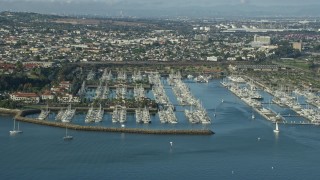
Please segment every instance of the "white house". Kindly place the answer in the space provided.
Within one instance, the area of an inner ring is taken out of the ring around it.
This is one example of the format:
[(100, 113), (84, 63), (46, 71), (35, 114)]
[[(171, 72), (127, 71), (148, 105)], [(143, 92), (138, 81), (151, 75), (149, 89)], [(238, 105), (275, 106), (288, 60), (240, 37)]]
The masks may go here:
[(54, 96), (51, 92), (47, 91), (45, 92), (41, 95), (41, 99), (44, 100), (53, 100), (54, 98)]
[(57, 97), (58, 101), (62, 103), (78, 103), (80, 102), (80, 98), (78, 96), (74, 96), (71, 94), (65, 93), (67, 94), (62, 95)]
[(208, 58), (207, 56), (207, 61), (218, 61), (218, 57), (214, 56), (209, 56)]
[(40, 99), (40, 97), (35, 93), (27, 93), (18, 92), (14, 93), (10, 95), (10, 99), (14, 101), (19, 101), (27, 103), (39, 103)]

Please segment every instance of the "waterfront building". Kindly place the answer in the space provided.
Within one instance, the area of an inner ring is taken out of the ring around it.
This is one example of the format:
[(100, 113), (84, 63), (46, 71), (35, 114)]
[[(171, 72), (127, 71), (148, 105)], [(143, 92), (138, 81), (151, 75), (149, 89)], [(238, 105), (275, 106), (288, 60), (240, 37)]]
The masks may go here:
[(49, 91), (45, 91), (41, 96), (41, 99), (44, 100), (53, 100), (54, 99), (54, 95)]
[(67, 93), (63, 93), (65, 94), (60, 95), (57, 97), (58, 101), (58, 102), (63, 103), (78, 103), (80, 102), (80, 98), (78, 96), (74, 96), (74, 95)]
[(35, 93), (29, 93), (18, 92), (14, 93), (10, 95), (10, 99), (14, 101), (21, 101), (27, 103), (39, 103), (40, 99), (40, 97)]

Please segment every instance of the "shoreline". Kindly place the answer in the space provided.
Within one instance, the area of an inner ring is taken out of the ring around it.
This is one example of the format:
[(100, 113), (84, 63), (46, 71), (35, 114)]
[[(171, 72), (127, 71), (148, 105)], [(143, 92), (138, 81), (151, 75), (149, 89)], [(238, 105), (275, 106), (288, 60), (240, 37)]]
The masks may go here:
[(74, 124), (58, 122), (55, 122), (43, 120), (39, 120), (31, 118), (26, 118), (25, 116), (30, 114), (39, 113), (40, 111), (39, 109), (29, 110), (23, 110), (0, 108), (0, 113), (7, 114), (11, 114), (15, 115), (14, 118), (19, 121), (48, 126), (54, 127), (67, 128), (75, 130), (87, 131), (108, 132), (130, 133), (139, 134), (145, 134), (166, 135), (211, 135), (215, 134), (213, 131), (209, 130), (181, 130), (183, 129), (175, 130), (163, 130), (149, 129), (127, 128), (102, 127), (100, 126), (83, 126)]

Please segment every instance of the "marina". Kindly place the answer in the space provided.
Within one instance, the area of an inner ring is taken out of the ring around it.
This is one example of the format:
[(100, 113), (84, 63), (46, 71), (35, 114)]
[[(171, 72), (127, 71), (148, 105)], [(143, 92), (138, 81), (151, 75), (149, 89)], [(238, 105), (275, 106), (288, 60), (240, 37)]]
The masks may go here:
[(41, 110), (41, 112), (38, 117), (39, 120), (45, 120), (48, 116), (50, 112), (49, 107), (48, 109), (48, 104), (47, 107), (45, 110)]
[(109, 179), (130, 180), (308, 180), (315, 180), (319, 177), (320, 143), (320, 2), (313, 0), (306, 1), (218, 0), (163, 1), (123, 0), (1, 0), (0, 5), (0, 83), (0, 178), (6, 180), (73, 180)]
[[(312, 124), (316, 125), (319, 124), (319, 113), (318, 108), (311, 108), (310, 104), (305, 104), (305, 102), (299, 102), (297, 96), (293, 96), (280, 89), (273, 91), (268, 89), (263, 93), (268, 93), (272, 96), (268, 96), (269, 99), (272, 98), (272, 102), (281, 107), (288, 107), (296, 113), (284, 115), (286, 114), (281, 115), (279, 112), (273, 111), (270, 109), (271, 101), (263, 103), (256, 100), (263, 100), (262, 95), (258, 94), (255, 88), (251, 88), (251, 90), (245, 86), (246, 87), (242, 87), (238, 84), (240, 83), (244, 84), (250, 82), (250, 84), (255, 84), (260, 85), (251, 80), (247, 82), (241, 77), (232, 76), (231, 81), (222, 80), (221, 84), (226, 87), (250, 106), (254, 108), (254, 110), (267, 119), (273, 122), (277, 122), (286, 121), (285, 118), (292, 117), (301, 117), (310, 122), (306, 122), (303, 120), (301, 124)], [(262, 107), (266, 104), (267, 106)], [(304, 104), (306, 108), (303, 107)], [(295, 122), (291, 124), (296, 124)]]
[(127, 121), (126, 117), (127, 119), (127, 111), (125, 106), (123, 106), (117, 105), (114, 109), (112, 115), (112, 123), (116, 123), (119, 122), (121, 124), (126, 122)]
[[(191, 109), (185, 106), (176, 106), (175, 114), (178, 120), (178, 124), (171, 124), (161, 123), (158, 114), (150, 114), (152, 124), (136, 123), (135, 110), (127, 113), (127, 121), (124, 127), (119, 123), (111, 123), (112, 111), (104, 114), (104, 120), (100, 123), (85, 123), (84, 120), (88, 110), (77, 111), (71, 123), (63, 123), (55, 121), (55, 116), (49, 115), (47, 120), (35, 120), (41, 110), (22, 115), (27, 118), (18, 119), (23, 128), (23, 134), (13, 137), (8, 136), (8, 130), (12, 129), (12, 120), (5, 116), (1, 117), (0, 136), (3, 142), (10, 145), (4, 147), (9, 153), (0, 154), (2, 159), (13, 159), (12, 152), (18, 157), (20, 164), (27, 165), (26, 162), (36, 162), (28, 165), (30, 169), (38, 169), (21, 176), (25, 178), (32, 176), (45, 177), (47, 173), (65, 173), (66, 178), (75, 178), (86, 177), (85, 169), (90, 168), (97, 169), (96, 173), (89, 176), (111, 178), (116, 176), (123, 179), (136, 178), (138, 179), (158, 173), (162, 175), (154, 179), (172, 178), (174, 176), (178, 176), (184, 179), (193, 179), (197, 178), (206, 179), (214, 177), (228, 179), (256, 179), (257, 175), (247, 176), (254, 169), (259, 172), (259, 176), (269, 179), (276, 179), (280, 176), (291, 179), (312, 178), (317, 166), (319, 139), (319, 127), (312, 124), (298, 125), (303, 119), (296, 115), (294, 111), (287, 108), (282, 108), (275, 104), (262, 104), (286, 117), (285, 121), (278, 122), (280, 133), (274, 133), (275, 124), (268, 121), (239, 98), (221, 85), (219, 80), (215, 80), (208, 83), (200, 83), (185, 82), (194, 96), (198, 98), (214, 123), (203, 126), (201, 123), (193, 124), (185, 117), (184, 109)], [(166, 94), (172, 104), (178, 104), (175, 94), (166, 81), (163, 80)], [(209, 132), (215, 130), (214, 136), (183, 136), (178, 133), (190, 133)], [(292, 170), (298, 166), (308, 166), (303, 175), (291, 175)], [(56, 163), (57, 156), (68, 157), (68, 160), (64, 161), (64, 168), (60, 169), (61, 163)], [(31, 156), (40, 155), (44, 158), (36, 159), (22, 156), (22, 149)], [(73, 141), (65, 141), (61, 138), (66, 134), (67, 125), (67, 135), (73, 136)], [(167, 165), (160, 169), (154, 169), (153, 167), (163, 163)], [(10, 171), (1, 171), (2, 176), (10, 176)], [(32, 146), (28, 146), (28, 142), (23, 138), (30, 138), (33, 142)], [(265, 101), (269, 102), (269, 94), (260, 93), (264, 96)], [(69, 174), (70, 170), (80, 172), (75, 175)], [(25, 171), (22, 169), (15, 169), (14, 173)], [(58, 113), (59, 107), (56, 112), (51, 109), (50, 114)], [(187, 166), (188, 162), (192, 162), (194, 167)], [(256, 119), (250, 119), (253, 111)], [(163, 137), (151, 133), (165, 134)], [(15, 166), (11, 160), (8, 165)], [(46, 127), (50, 125), (61, 128)], [(49, 164), (43, 165), (44, 162), (52, 162)], [(302, 157), (301, 152), (307, 152)], [(92, 147), (97, 147), (93, 152)], [(15, 142), (15, 146), (9, 146)], [(81, 166), (83, 162), (87, 166)], [(163, 173), (164, 170), (171, 173)], [(144, 174), (138, 173), (143, 170)], [(143, 133), (142, 135), (134, 133)], [(84, 158), (89, 156), (93, 158)], [(46, 126), (38, 126), (42, 124)]]
[(149, 108), (148, 110), (145, 106), (145, 108), (141, 109), (143, 108), (138, 108), (135, 110), (135, 114), (136, 122), (139, 123), (144, 123), (146, 124), (151, 123), (150, 113), (149, 112)]
[(98, 109), (94, 109), (92, 105), (91, 107), (88, 111), (86, 115), (85, 121), (86, 123), (95, 122), (101, 122), (103, 118), (104, 114), (104, 108), (103, 110), (100, 103), (100, 105)]
[[(104, 126), (103, 120), (107, 123), (112, 122), (111, 126), (131, 122), (136, 122), (138, 128), (140, 124), (149, 124), (153, 122), (149, 128), (160, 122), (160, 124), (178, 124), (178, 122), (188, 122), (191, 124), (211, 124), (217, 115), (216, 108), (214, 113), (209, 113), (207, 108), (203, 105), (202, 101), (192, 94), (189, 86), (192, 85), (193, 78), (183, 79), (180, 72), (173, 72), (169, 74), (167, 78), (163, 78), (158, 72), (149, 72), (147, 78), (152, 86), (152, 96), (158, 104), (158, 109), (153, 111), (148, 107), (127, 108), (124, 104), (119, 103), (111, 107), (104, 107), (100, 104), (97, 109), (92, 106), (87, 108), (87, 112), (83, 115), (83, 111), (76, 114), (76, 110), (71, 108), (71, 105), (58, 111), (51, 112), (48, 107), (38, 115), (38, 120), (41, 117), (48, 117), (48, 121), (56, 120), (66, 123), (70, 123), (72, 119), (76, 119), (74, 123), (79, 124), (97, 122)], [(251, 119), (256, 119), (256, 113), (273, 123), (285, 124), (292, 125), (296, 124), (307, 125), (311, 124), (316, 125), (320, 123), (316, 120), (318, 111), (310, 105), (305, 101), (297, 103), (296, 97), (289, 95), (283, 91), (263, 91), (258, 88), (259, 84), (247, 78), (243, 78), (239, 76), (229, 76), (220, 81), (222, 87), (228, 89), (238, 97), (246, 104), (252, 108)], [(138, 102), (143, 101), (146, 97), (146, 91), (142, 85), (135, 85), (133, 91), (129, 92), (127, 88), (126, 84), (117, 84), (114, 98), (123, 101), (129, 97), (133, 98)], [(105, 82), (112, 77), (111, 71), (105, 69), (99, 80), (100, 84)], [(140, 71), (136, 71), (130, 76), (132, 81), (140, 81), (142, 76)], [(125, 82), (128, 77), (125, 72), (120, 71), (117, 76), (117, 81)], [(288, 108), (292, 109), (292, 113), (282, 113), (278, 108)], [(98, 93), (101, 100), (101, 86), (98, 86), (94, 92), (96, 98)], [(277, 103), (276, 99), (282, 99), (287, 99), (284, 107)], [(219, 97), (220, 104), (224, 104), (226, 99)], [(84, 82), (81, 89), (87, 89)], [(303, 92), (295, 92), (301, 96)], [(215, 79), (214, 82), (219, 82)]]
[(55, 118), (56, 121), (60, 121), (66, 123), (70, 123), (75, 114), (76, 110), (77, 109), (72, 109), (71, 107), (71, 103), (66, 109), (62, 109), (60, 110)]

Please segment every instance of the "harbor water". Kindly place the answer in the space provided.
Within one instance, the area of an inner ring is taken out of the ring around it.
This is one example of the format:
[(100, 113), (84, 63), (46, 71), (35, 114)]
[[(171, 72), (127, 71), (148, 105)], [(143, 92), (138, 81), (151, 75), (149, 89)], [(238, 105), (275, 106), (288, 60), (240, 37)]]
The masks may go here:
[[(1, 179), (146, 179), (281, 179), (317, 179), (319, 175), (318, 166), (320, 159), (319, 151), (320, 145), (320, 126), (308, 125), (297, 126), (285, 124), (279, 124), (280, 133), (273, 133), (275, 125), (256, 113), (256, 119), (251, 118), (252, 108), (247, 105), (225, 88), (220, 85), (219, 80), (214, 80), (207, 83), (186, 82), (194, 96), (200, 99), (212, 120), (212, 124), (206, 125), (189, 123), (182, 110), (187, 107), (176, 106), (176, 114), (179, 124), (160, 124), (158, 115), (152, 115), (152, 124), (136, 124), (133, 114), (128, 114), (126, 127), (164, 129), (199, 129), (204, 128), (213, 130), (216, 134), (209, 136), (170, 135), (148, 135), (96, 132), (87, 132), (68, 130), (68, 134), (75, 138), (71, 141), (64, 141), (65, 129), (20, 122), (19, 126), (23, 133), (12, 136), (8, 135), (13, 126), (12, 116), (0, 115), (0, 140), (1, 144), (0, 153), (0, 175)], [(263, 104), (278, 112), (295, 114), (289, 109), (280, 107), (274, 104), (269, 105)], [(111, 114), (106, 113), (103, 121), (100, 125), (111, 127), (120, 125), (111, 123)], [(72, 121), (77, 124), (84, 124), (85, 113), (78, 113)], [(171, 89), (165, 83), (165, 89), (172, 103), (177, 104), (175, 97)], [(264, 102), (268, 102), (269, 94), (263, 92)], [(305, 121), (299, 117), (288, 117), (298, 121)]]

